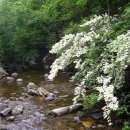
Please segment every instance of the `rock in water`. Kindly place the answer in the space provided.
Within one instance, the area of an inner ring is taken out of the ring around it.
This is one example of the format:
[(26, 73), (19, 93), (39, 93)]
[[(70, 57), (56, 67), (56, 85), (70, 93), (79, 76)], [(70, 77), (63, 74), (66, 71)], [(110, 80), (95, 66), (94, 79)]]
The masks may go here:
[(55, 97), (49, 96), (46, 98), (45, 99), (46, 103), (47, 102), (55, 100)]
[(23, 79), (20, 78), (15, 81), (17, 82), (23, 82)]
[(11, 74), (12, 77), (17, 78), (18, 77), (18, 73), (15, 72)]
[(15, 115), (21, 114), (23, 112), (24, 106), (22, 105), (18, 105), (14, 107), (12, 111), (12, 114)]
[(14, 78), (12, 77), (6, 77), (8, 83), (9, 82), (13, 82), (14, 80)]
[(38, 88), (38, 86), (31, 82), (27, 85), (27, 89), (34, 89)]
[(0, 112), (0, 113), (2, 116), (6, 116), (10, 113), (12, 109), (10, 108), (5, 108), (5, 109)]
[(37, 90), (29, 89), (28, 90), (28, 94), (29, 94), (33, 96), (38, 96), (39, 94)]
[(81, 121), (79, 117), (74, 117), (74, 121), (77, 123), (81, 123)]
[(15, 116), (10, 116), (6, 118), (8, 121), (14, 121), (15, 120)]
[(49, 93), (47, 97), (46, 99), (45, 97), (45, 101), (50, 102), (48, 101), (52, 101), (56, 99), (56, 95), (52, 93)]
[(92, 114), (92, 118), (96, 120), (102, 119), (103, 118), (103, 114), (100, 112)]
[(41, 87), (38, 88), (39, 95), (40, 95), (43, 96), (41, 95), (47, 96), (49, 93), (47, 90)]

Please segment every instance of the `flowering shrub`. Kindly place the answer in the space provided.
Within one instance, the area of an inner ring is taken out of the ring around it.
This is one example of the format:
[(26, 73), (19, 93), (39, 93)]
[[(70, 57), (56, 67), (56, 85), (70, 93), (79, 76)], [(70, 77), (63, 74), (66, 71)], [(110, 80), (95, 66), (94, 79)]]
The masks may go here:
[(54, 53), (58, 54), (59, 57), (55, 60), (51, 67), (49, 78), (51, 81), (56, 76), (59, 70), (63, 70), (66, 66), (72, 63), (75, 63), (75, 68), (77, 71), (73, 77), (72, 76), (72, 80), (77, 82), (81, 85), (74, 89), (76, 90), (75, 91), (74, 103), (79, 99), (77, 98), (85, 97), (85, 90), (81, 86), (85, 85), (93, 87), (99, 92), (98, 100), (102, 99), (102, 97), (105, 101), (106, 105), (102, 108), (103, 112), (104, 118), (106, 118), (110, 126), (112, 124), (110, 116), (111, 111), (117, 110), (118, 106), (119, 106), (119, 102), (116, 96), (115, 97), (116, 90), (121, 88), (122, 86), (123, 88), (124, 78), (124, 72), (130, 63), (129, 48), (130, 50), (130, 34), (129, 30), (126, 34), (118, 35), (115, 39), (111, 39), (112, 25), (116, 22), (117, 22), (116, 18), (109, 17), (106, 13), (105, 15), (100, 16), (96, 16), (80, 26), (84, 30), (79, 33), (66, 35), (66, 36), (62, 38), (60, 42), (56, 43), (52, 48), (50, 52), (50, 53)]

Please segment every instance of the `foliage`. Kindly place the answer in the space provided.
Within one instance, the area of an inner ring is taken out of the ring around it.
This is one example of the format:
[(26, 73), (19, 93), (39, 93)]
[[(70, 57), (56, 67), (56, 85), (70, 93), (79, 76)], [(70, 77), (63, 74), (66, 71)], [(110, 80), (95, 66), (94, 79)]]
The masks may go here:
[[(107, 2), (102, 0), (93, 0), (93, 2), (89, 0), (34, 0), (0, 0), (0, 24), (1, 28), (0, 33), (0, 61), (5, 63), (8, 62), (12, 63), (23, 64), (32, 60), (36, 60), (36, 58), (43, 56), (52, 45), (60, 40), (64, 33), (68, 34), (71, 33), (75, 33), (79, 31), (78, 26), (82, 19), (88, 19), (91, 15), (95, 14), (99, 14), (104, 13), (108, 11), (107, 3), (109, 6), (109, 13), (112, 14), (118, 13), (119, 7), (125, 7), (128, 2), (125, 0), (122, 3), (122, 0), (116, 0)], [(128, 9), (125, 11), (129, 12)], [(118, 25), (117, 29), (120, 27)]]
[[(55, 60), (51, 67), (51, 69), (49, 77), (52, 81), (55, 76), (56, 76), (59, 70), (62, 70), (67, 66), (73, 63), (75, 63), (75, 68), (77, 71), (73, 77), (72, 76), (73, 81), (77, 81), (79, 84), (84, 85), (91, 85), (89, 86), (95, 87), (95, 89), (99, 91), (98, 101), (99, 100), (103, 98), (105, 101), (106, 105), (102, 108), (103, 112), (104, 118), (106, 118), (110, 126), (112, 124), (110, 116), (111, 111), (116, 111), (119, 105), (119, 101), (115, 95), (117, 90), (122, 88), (124, 84), (124, 79), (125, 69), (127, 69), (128, 65), (130, 65), (129, 57), (130, 41), (129, 42), (130, 36), (130, 32), (128, 31), (124, 34), (118, 35), (114, 37), (112, 37), (113, 31), (113, 25), (119, 20), (115, 17), (111, 17), (105, 14), (105, 15), (96, 16), (80, 26), (84, 28), (83, 31), (79, 32), (75, 34), (70, 34), (63, 37), (60, 42), (56, 43), (52, 48), (50, 52), (58, 54), (59, 57)], [(83, 91), (78, 88), (80, 91), (76, 91), (76, 96), (74, 99), (74, 103), (80, 96), (85, 97), (83, 96), (85, 95), (80, 92)]]
[(87, 108), (91, 106), (96, 104), (97, 102), (98, 104), (98, 94), (97, 93), (93, 93), (89, 95), (84, 97), (83, 102), (85, 108)]
[(125, 122), (124, 127), (123, 126), (122, 130), (130, 130), (130, 127), (128, 122)]
[(128, 111), (127, 105), (126, 107), (125, 105), (120, 107), (117, 109), (117, 115), (124, 115), (122, 114), (130, 115), (130, 113)]

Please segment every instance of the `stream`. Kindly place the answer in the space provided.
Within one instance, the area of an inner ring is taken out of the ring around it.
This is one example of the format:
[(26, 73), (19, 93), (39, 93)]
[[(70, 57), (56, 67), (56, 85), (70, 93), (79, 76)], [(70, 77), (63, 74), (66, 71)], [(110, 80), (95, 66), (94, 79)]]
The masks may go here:
[[(120, 130), (122, 129), (118, 126), (117, 126), (113, 128), (109, 128), (104, 120), (101, 120), (101, 123), (105, 124), (99, 127), (94, 127), (88, 128), (84, 126), (82, 122), (78, 123), (74, 121), (74, 117), (78, 117), (82, 116), (83, 112), (79, 111), (75, 113), (69, 114), (59, 117), (48, 116), (47, 114), (50, 110), (61, 107), (67, 106), (73, 104), (72, 100), (73, 96), (73, 92), (74, 86), (73, 84), (69, 82), (69, 77), (65, 74), (59, 74), (53, 82), (49, 82), (45, 81), (44, 76), (45, 71), (30, 71), (28, 72), (24, 72), (18, 75), (18, 78), (23, 78), (23, 83), (19, 84), (15, 81), (11, 83), (3, 82), (5, 83), (0, 84), (0, 100), (1, 104), (7, 104), (11, 106), (12, 105), (22, 104), (25, 108), (23, 113), (17, 116), (16, 117), (14, 121), (7, 121), (6, 117), (1, 117), (0, 120), (0, 130), (4, 129), (11, 130), (94, 130)], [(50, 92), (55, 92), (53, 91), (59, 92), (59, 95), (62, 96), (68, 95), (67, 97), (59, 99), (49, 102), (45, 102), (44, 97), (42, 96), (30, 96), (27, 98), (23, 100), (22, 97), (24, 93), (24, 89), (25, 89), (29, 82), (32, 82), (36, 84), (36, 85), (41, 84)], [(90, 125), (93, 120), (89, 118), (84, 117), (90, 122)]]

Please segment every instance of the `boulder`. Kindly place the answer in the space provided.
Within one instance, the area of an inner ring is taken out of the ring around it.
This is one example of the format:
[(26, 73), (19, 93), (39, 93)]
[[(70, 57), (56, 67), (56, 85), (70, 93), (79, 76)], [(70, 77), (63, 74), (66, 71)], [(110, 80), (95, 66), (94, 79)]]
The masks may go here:
[(6, 116), (10, 113), (12, 109), (10, 108), (6, 108), (0, 112), (0, 115), (5, 116)]
[(15, 72), (11, 74), (12, 77), (17, 78), (18, 77), (18, 73)]
[(27, 85), (27, 89), (35, 89), (39, 87), (32, 82), (31, 82)]
[(23, 112), (24, 106), (22, 105), (18, 105), (14, 107), (12, 111), (12, 114), (15, 115), (21, 114)]
[(48, 102), (55, 100), (55, 97), (49, 96), (45, 98), (45, 101)]
[(23, 79), (20, 78), (15, 81), (17, 82), (23, 82)]
[(47, 97), (45, 99), (46, 102), (52, 101), (56, 99), (56, 95), (53, 93), (49, 93)]
[(15, 120), (15, 116), (10, 116), (5, 119), (8, 121), (14, 121)]
[(42, 95), (47, 96), (49, 93), (47, 90), (42, 87), (40, 87), (36, 90), (38, 90), (40, 96), (41, 95), (42, 97)]
[(38, 96), (39, 94), (40, 93), (36, 90), (32, 89), (28, 89), (28, 94), (29, 94), (33, 96)]
[(44, 74), (44, 77), (45, 81), (50, 81), (48, 77), (49, 75), (48, 74)]
[(77, 123), (81, 123), (81, 121), (79, 117), (74, 117), (74, 121)]
[(52, 93), (56, 95), (58, 95), (60, 93), (56, 90), (55, 89)]
[(12, 77), (6, 77), (8, 83), (9, 82), (13, 82), (14, 80), (14, 78)]

